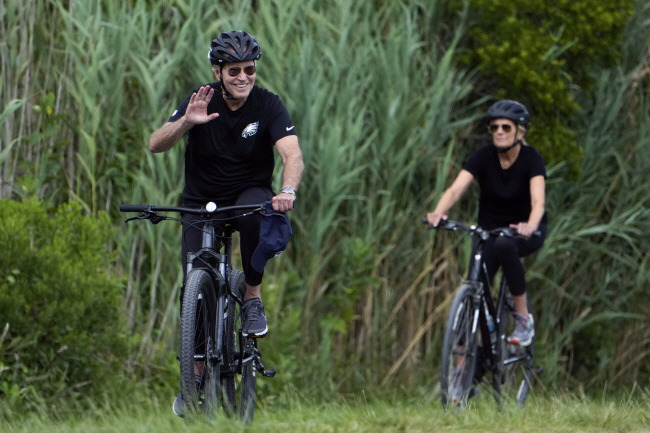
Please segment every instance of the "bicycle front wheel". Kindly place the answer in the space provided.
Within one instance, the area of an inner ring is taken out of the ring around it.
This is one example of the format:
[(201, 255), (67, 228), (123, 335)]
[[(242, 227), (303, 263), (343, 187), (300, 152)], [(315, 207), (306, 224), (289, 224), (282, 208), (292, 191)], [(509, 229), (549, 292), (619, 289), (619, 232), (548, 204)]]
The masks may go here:
[[(239, 415), (244, 423), (249, 423), (253, 420), (256, 397), (256, 367), (255, 362), (257, 354), (257, 349), (255, 339), (243, 337), (241, 333), (242, 319), (240, 305), (231, 298), (228, 300), (224, 341), (224, 352), (226, 363), (230, 367), (223, 371), (221, 379), (222, 387), (222, 399), (224, 410), (231, 416)], [(231, 289), (243, 299), (246, 289), (244, 274), (241, 270), (233, 270), (231, 274)]]
[(477, 335), (475, 331), (479, 311), (475, 299), (476, 288), (468, 284), (462, 284), (453, 300), (448, 318), (443, 341), (441, 368), (441, 400), (444, 408), (454, 405), (461, 407), (465, 406), (470, 395), (476, 366), (478, 347)]
[[(518, 406), (523, 407), (531, 389), (534, 377), (534, 338), (529, 346), (522, 347), (507, 343), (507, 338), (515, 329), (514, 304), (511, 296), (508, 293), (505, 297), (499, 324), (499, 360), (497, 372), (494, 378), (495, 395), (498, 403), (502, 405), (505, 401), (514, 400)], [(527, 308), (532, 312), (530, 301)]]
[(180, 383), (183, 406), (183, 415), (187, 415), (201, 410), (209, 414), (216, 409), (218, 403), (219, 387), (219, 370), (220, 366), (213, 355), (215, 342), (215, 327), (214, 320), (216, 311), (216, 303), (214, 287), (211, 276), (205, 271), (200, 269), (194, 269), (186, 277), (181, 316), (180, 339)]

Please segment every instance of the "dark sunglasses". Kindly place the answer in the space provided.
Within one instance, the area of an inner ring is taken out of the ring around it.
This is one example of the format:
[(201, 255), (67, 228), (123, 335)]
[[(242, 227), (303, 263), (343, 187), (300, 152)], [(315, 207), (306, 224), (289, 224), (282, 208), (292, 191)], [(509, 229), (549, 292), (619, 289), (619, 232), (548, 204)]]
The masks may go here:
[(492, 134), (498, 131), (499, 127), (501, 127), (504, 132), (507, 133), (511, 132), (512, 128), (512, 124), (490, 124), (489, 126), (489, 130)]
[[(242, 68), (240, 67), (232, 67), (228, 69), (227, 68), (227, 72), (230, 77), (235, 77), (239, 76), (242, 70)], [(247, 66), (243, 68), (245, 74), (249, 76), (255, 75), (256, 71), (256, 66)]]

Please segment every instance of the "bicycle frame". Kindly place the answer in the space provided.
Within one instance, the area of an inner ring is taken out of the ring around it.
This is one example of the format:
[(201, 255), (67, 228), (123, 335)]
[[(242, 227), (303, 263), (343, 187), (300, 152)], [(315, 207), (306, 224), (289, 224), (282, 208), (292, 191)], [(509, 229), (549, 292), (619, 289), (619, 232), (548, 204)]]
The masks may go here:
[[(494, 301), (486, 267), (483, 261), (484, 244), (491, 234), (487, 231), (480, 228), (469, 228), (455, 222), (450, 223), (455, 225), (447, 230), (454, 230), (461, 229), (467, 232), (476, 242), (471, 253), (473, 259), (466, 278), (462, 283), (475, 287), (477, 304), (485, 308), (480, 310), (474, 328), (475, 333), (478, 327), (484, 332), (484, 336), (489, 338), (489, 333), (485, 309), (493, 319), (496, 326), (503, 307), (503, 302), (505, 298), (505, 278), (501, 282), (501, 288), (498, 294), (497, 302)], [(483, 284), (484, 280), (488, 284)], [(481, 276), (485, 277), (483, 280)]]
[[(495, 339), (491, 338), (491, 333), (496, 333), (499, 328), (500, 314), (503, 307), (502, 303), (505, 298), (505, 293), (501, 290), (499, 291), (496, 304), (493, 296), (489, 281), (487, 270), (483, 261), (483, 251), (485, 239), (480, 237), (483, 232), (469, 233), (477, 239), (472, 251), (472, 265), (468, 270), (467, 277), (462, 283), (475, 288), (474, 298), (477, 308), (475, 314), (474, 323), (472, 327), (472, 333), (475, 334), (480, 331), (483, 343), (482, 349), (484, 353), (484, 360), (488, 361), (489, 370), (493, 370), (497, 363), (495, 359), (496, 354), (496, 345), (499, 338), (504, 338), (504, 336), (497, 336)], [(490, 330), (488, 324), (488, 320), (486, 313), (492, 318), (494, 329)], [(502, 290), (505, 289), (505, 280), (502, 279)], [(485, 278), (481, 279), (482, 274)]]
[[(230, 298), (241, 306), (244, 302), (232, 288), (231, 281), (232, 234), (236, 231), (230, 223), (214, 224), (213, 221), (208, 220), (203, 223), (202, 248), (195, 253), (188, 252), (187, 259), (187, 274), (194, 268), (197, 261), (205, 262), (211, 259), (217, 262), (215, 266), (195, 266), (209, 272), (213, 279), (217, 297), (217, 310), (219, 314), (218, 320), (222, 320), (221, 312), (225, 310), (225, 304)], [(275, 374), (273, 370), (265, 370), (259, 359), (261, 357), (255, 339), (246, 339), (239, 337), (239, 354), (250, 354), (246, 357), (239, 356), (237, 365), (224, 365), (225, 369), (221, 373), (230, 374), (241, 374), (244, 364), (254, 363), (255, 369), (267, 377), (271, 377)], [(219, 348), (223, 347), (223, 335), (217, 332), (215, 346)], [(221, 247), (215, 247), (218, 243), (216, 238), (220, 239)]]
[[(241, 305), (243, 303), (240, 297), (232, 291), (230, 284), (230, 279), (232, 268), (231, 262), (232, 252), (232, 235), (235, 230), (230, 224), (214, 224), (213, 221), (208, 220), (203, 223), (202, 232), (202, 246), (200, 250), (196, 252), (188, 252), (186, 260), (186, 274), (188, 274), (195, 266), (195, 262), (199, 260), (210, 265), (213, 261), (217, 264), (205, 267), (201, 266), (196, 266), (208, 270), (211, 274), (215, 283), (215, 287), (219, 287), (219, 281), (218, 276), (214, 274), (215, 269), (224, 278), (228, 295)], [(221, 238), (222, 246), (215, 248), (217, 238)], [(217, 229), (221, 230), (221, 234), (217, 234)]]

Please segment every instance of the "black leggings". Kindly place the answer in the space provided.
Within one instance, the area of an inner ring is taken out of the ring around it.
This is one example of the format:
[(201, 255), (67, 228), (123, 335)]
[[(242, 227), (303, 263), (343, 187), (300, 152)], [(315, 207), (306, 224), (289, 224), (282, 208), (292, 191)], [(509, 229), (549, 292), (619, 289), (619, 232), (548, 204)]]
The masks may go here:
[[(264, 272), (257, 272), (250, 264), (252, 254), (259, 244), (260, 227), (263, 216), (256, 214), (248, 216), (229, 220), (240, 233), (240, 245), (242, 265), (245, 276), (246, 283), (252, 286), (261, 284)], [(195, 216), (183, 214), (181, 219), (182, 223), (182, 251), (181, 260), (184, 276), (186, 271), (187, 253), (200, 250), (202, 243), (201, 219)], [(244, 191), (234, 203), (217, 203), (218, 206), (223, 207), (234, 205), (259, 204), (271, 200), (273, 193), (269, 188), (253, 187)]]
[[(485, 273), (481, 272), (481, 276), (484, 284), (491, 286), (498, 268), (501, 266), (510, 291), (513, 296), (523, 295), (526, 291), (525, 270), (520, 258), (527, 256), (538, 250), (543, 244), (547, 234), (547, 227), (543, 225), (538, 228), (542, 235), (528, 238), (522, 238), (518, 237), (514, 238), (505, 236), (491, 237), (487, 240), (484, 246), (483, 258), (487, 271), (489, 280), (485, 282)], [(469, 265), (473, 266), (473, 256)]]

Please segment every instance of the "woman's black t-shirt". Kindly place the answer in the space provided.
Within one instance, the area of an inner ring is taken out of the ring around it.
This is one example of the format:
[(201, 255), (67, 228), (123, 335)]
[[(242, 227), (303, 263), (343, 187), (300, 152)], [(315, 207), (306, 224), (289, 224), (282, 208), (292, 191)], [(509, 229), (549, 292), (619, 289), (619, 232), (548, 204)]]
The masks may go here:
[[(480, 148), (465, 161), (463, 168), (472, 174), (479, 184), (480, 190), (478, 224), (485, 229), (492, 229), (528, 221), (531, 210), (530, 179), (540, 175), (546, 177), (545, 163), (540, 153), (535, 149), (526, 145), (521, 145), (520, 153), (514, 163), (508, 169), (503, 169), (500, 164), (497, 151), (494, 145), (490, 144)], [(545, 212), (541, 224), (547, 224), (547, 217)]]
[[(243, 191), (251, 187), (263, 187), (271, 190), (274, 165), (274, 144), (284, 136), (295, 135), (295, 129), (287, 109), (278, 96), (262, 88), (254, 86), (243, 106), (235, 111), (231, 111), (226, 105), (221, 93), (220, 82), (209, 84), (215, 91), (207, 109), (208, 114), (219, 112), (219, 117), (207, 123), (196, 125), (188, 132), (185, 154), (185, 186), (181, 197), (186, 205), (203, 205), (211, 200), (222, 206), (232, 204)], [(190, 94), (168, 120), (174, 122), (184, 115), (191, 96)]]

